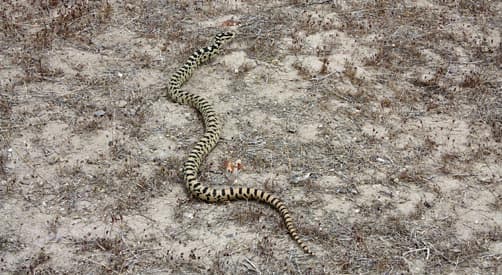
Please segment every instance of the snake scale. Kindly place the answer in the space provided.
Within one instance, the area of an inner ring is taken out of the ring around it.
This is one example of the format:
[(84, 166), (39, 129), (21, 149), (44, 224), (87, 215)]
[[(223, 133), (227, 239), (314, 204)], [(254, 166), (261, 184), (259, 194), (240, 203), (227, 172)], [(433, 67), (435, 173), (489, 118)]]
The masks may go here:
[(241, 187), (215, 188), (201, 184), (197, 178), (198, 171), (201, 164), (208, 154), (215, 146), (219, 140), (221, 129), (221, 124), (211, 103), (203, 97), (181, 90), (181, 86), (189, 79), (196, 68), (218, 54), (222, 46), (236, 36), (233, 32), (224, 32), (216, 35), (211, 45), (197, 50), (190, 56), (183, 66), (178, 69), (171, 77), (168, 85), (167, 92), (168, 97), (175, 102), (188, 105), (195, 108), (201, 113), (205, 127), (205, 133), (196, 144), (189, 154), (187, 159), (184, 163), (183, 170), (184, 179), (188, 190), (192, 195), (206, 202), (218, 202), (236, 200), (254, 200), (263, 202), (272, 206), (280, 212), (290, 235), (300, 245), (304, 252), (313, 255), (313, 253), (305, 243), (300, 239), (295, 225), (288, 209), (282, 200), (271, 194), (265, 191), (253, 188)]

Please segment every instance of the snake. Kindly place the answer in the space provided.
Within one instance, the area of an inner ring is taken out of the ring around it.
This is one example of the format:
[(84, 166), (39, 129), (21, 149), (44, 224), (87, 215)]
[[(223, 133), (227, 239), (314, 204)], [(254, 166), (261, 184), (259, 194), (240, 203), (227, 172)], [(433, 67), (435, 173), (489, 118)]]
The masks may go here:
[(195, 69), (220, 53), (222, 46), (232, 40), (235, 36), (235, 32), (223, 32), (217, 34), (210, 45), (199, 49), (192, 53), (186, 62), (171, 76), (167, 89), (167, 97), (177, 103), (190, 106), (194, 108), (201, 114), (205, 129), (205, 132), (192, 149), (183, 165), (183, 176), (188, 192), (193, 196), (203, 201), (211, 203), (238, 200), (254, 200), (268, 204), (280, 212), (288, 231), (291, 236), (306, 254), (315, 255), (312, 251), (304, 242), (300, 237), (289, 210), (281, 199), (266, 191), (249, 187), (238, 187), (216, 188), (207, 185), (203, 185), (198, 179), (197, 175), (201, 164), (219, 141), (222, 125), (218, 118), (213, 106), (205, 97), (181, 90), (182, 85), (188, 81)]

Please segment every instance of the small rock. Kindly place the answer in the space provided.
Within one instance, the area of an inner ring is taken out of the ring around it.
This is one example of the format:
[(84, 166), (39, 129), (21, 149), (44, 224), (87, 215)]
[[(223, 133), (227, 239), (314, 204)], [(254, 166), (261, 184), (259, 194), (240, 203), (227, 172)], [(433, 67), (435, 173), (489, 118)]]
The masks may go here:
[(287, 132), (290, 133), (295, 133), (297, 132), (297, 128), (295, 126), (291, 125), (290, 124), (287, 128)]
[(312, 173), (307, 173), (305, 174), (301, 174), (293, 175), (290, 179), (290, 183), (293, 184), (298, 184), (303, 183), (309, 179), (311, 178)]
[(105, 115), (106, 113), (107, 112), (103, 110), (99, 110), (95, 112), (94, 111), (94, 116), (97, 117), (101, 117)]
[(126, 106), (127, 105), (127, 101), (123, 100), (119, 100), (117, 103), (117, 106), (120, 108), (122, 108)]
[(59, 162), (59, 156), (57, 154), (53, 154), (50, 156), (49, 157), (47, 161), (49, 165), (52, 165), (58, 162)]

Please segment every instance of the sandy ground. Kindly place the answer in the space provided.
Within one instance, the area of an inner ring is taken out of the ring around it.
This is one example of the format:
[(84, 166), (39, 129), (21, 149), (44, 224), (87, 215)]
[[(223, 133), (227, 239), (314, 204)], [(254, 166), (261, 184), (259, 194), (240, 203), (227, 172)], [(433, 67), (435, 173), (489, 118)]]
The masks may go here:
[[(84, 1), (7, 1), (0, 3), (0, 272), (11, 274), (101, 273), (246, 274), (428, 274), (432, 273), (502, 274), (502, 66), (501, 32), (502, 1), (268, 1)], [(288, 234), (278, 213), (266, 205), (252, 202), (209, 204), (190, 198), (178, 173), (187, 153), (204, 131), (199, 115), (192, 108), (175, 104), (164, 97), (167, 80), (195, 49), (207, 45), (216, 33), (226, 30), (237, 31), (238, 35), (219, 57), (197, 70), (184, 89), (211, 99), (224, 124), (222, 139), (201, 170), (201, 180), (212, 185), (250, 186), (265, 189), (284, 199), (296, 219), (301, 234), (318, 256), (306, 257)], [(225, 162), (241, 160), (244, 168), (232, 178), (225, 175)]]

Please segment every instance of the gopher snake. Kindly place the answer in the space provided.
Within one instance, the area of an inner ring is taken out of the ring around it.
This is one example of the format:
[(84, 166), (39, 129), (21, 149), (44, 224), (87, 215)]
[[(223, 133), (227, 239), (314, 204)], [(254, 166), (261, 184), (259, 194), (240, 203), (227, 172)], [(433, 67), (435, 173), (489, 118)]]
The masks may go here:
[(220, 138), (221, 126), (213, 107), (205, 98), (180, 90), (181, 86), (189, 79), (195, 69), (200, 65), (219, 53), (221, 46), (233, 38), (235, 34), (231, 32), (225, 32), (216, 35), (211, 45), (197, 50), (188, 59), (185, 64), (174, 73), (171, 78), (167, 90), (167, 95), (174, 101), (181, 104), (186, 104), (191, 106), (198, 110), (202, 115), (205, 128), (205, 133), (189, 154), (188, 158), (185, 162), (183, 168), (184, 179), (188, 190), (192, 195), (206, 202), (218, 202), (234, 200), (254, 200), (264, 202), (274, 207), (281, 213), (288, 231), (292, 237), (302, 248), (307, 254), (313, 254), (306, 244), (299, 238), (296, 227), (290, 214), (288, 209), (280, 199), (267, 192), (258, 189), (246, 187), (213, 188), (208, 186), (204, 186), (198, 181), (197, 176), (201, 163), (215, 146)]

